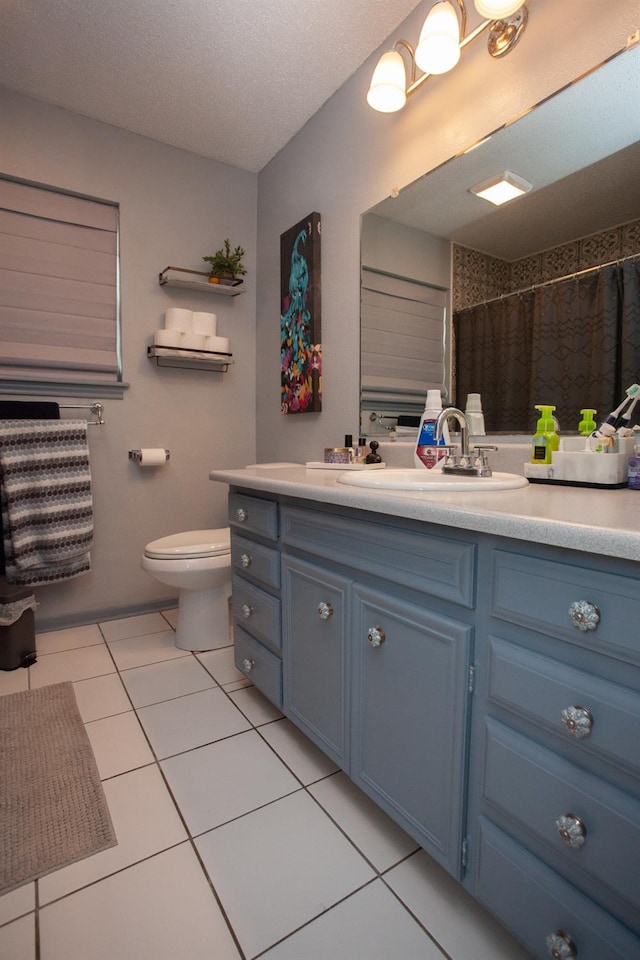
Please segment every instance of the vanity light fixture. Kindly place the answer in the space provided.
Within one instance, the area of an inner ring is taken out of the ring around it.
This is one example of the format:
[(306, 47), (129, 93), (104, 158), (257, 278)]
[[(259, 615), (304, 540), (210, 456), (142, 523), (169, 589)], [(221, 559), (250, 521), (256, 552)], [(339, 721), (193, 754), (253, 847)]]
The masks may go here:
[[(394, 49), (383, 54), (375, 68), (367, 96), (368, 105), (380, 112), (395, 112), (403, 108), (407, 99), (433, 75), (449, 72), (457, 63), (463, 48), (489, 28), (488, 51), (492, 57), (501, 57), (510, 51), (518, 41), (527, 23), (528, 11), (522, 0), (474, 0), (476, 11), (487, 18), (475, 29), (466, 34), (467, 14), (464, 0), (437, 0), (427, 15), (415, 50), (407, 41), (400, 39), (394, 45)], [(410, 67), (408, 78), (405, 57)], [(423, 71), (418, 77), (417, 70)]]
[(532, 189), (532, 184), (521, 177), (509, 171), (505, 171), (485, 180), (469, 189), (470, 192), (498, 206), (528, 192)]

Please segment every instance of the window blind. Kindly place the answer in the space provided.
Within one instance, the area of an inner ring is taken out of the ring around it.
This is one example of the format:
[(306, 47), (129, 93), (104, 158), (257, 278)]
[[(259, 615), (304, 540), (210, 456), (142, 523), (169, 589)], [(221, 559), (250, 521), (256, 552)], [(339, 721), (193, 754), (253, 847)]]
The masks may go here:
[(115, 204), (88, 199), (37, 185), (0, 177), (0, 378), (69, 383), (120, 382), (118, 294), (118, 208)]
[(445, 389), (445, 343), (446, 291), (430, 285), (382, 273), (363, 266), (361, 284), (361, 373), (362, 397), (364, 401), (378, 402), (394, 398), (407, 402), (423, 402), (429, 388)]

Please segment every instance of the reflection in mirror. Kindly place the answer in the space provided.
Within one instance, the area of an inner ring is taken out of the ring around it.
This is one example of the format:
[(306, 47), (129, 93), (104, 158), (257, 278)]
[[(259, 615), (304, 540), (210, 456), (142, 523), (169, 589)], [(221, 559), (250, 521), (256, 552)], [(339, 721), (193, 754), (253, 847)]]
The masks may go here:
[[(576, 430), (579, 408), (595, 406), (603, 418), (619, 400), (628, 384), (640, 378), (639, 304), (611, 302), (622, 288), (638, 287), (638, 263), (622, 277), (616, 264), (640, 253), (640, 115), (636, 107), (640, 93), (640, 49), (634, 48), (620, 54), (473, 148), (444, 164), (370, 210), (362, 218), (361, 259), (365, 279), (362, 296), (361, 395), (362, 430), (382, 434), (400, 422), (399, 434), (412, 432), (403, 426), (421, 413), (427, 389), (439, 385), (448, 400), (464, 407), (467, 392), (481, 392), (488, 431), (530, 432), (535, 423), (534, 403), (556, 403), (562, 430)], [(371, 307), (370, 280), (378, 276), (387, 287), (395, 277), (440, 296), (443, 311), (429, 316), (430, 332), (418, 341), (414, 337), (416, 314), (412, 297)], [(534, 185), (529, 193), (497, 208), (471, 193), (469, 188), (507, 169)], [(593, 276), (582, 271), (611, 264), (601, 282), (608, 281), (611, 297), (597, 288)], [(579, 307), (586, 292), (595, 296), (594, 306)], [(460, 350), (454, 344), (452, 316), (456, 317)], [(501, 319), (490, 322), (486, 315), (496, 312)], [(633, 350), (623, 356), (622, 343)], [(530, 356), (536, 357), (534, 376)]]

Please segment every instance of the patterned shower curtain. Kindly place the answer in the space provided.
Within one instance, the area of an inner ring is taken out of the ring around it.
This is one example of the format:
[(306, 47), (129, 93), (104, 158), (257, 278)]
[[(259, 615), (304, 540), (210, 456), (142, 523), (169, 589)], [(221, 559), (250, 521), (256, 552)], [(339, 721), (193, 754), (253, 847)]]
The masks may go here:
[(636, 259), (606, 266), (574, 278), (557, 281), (458, 311), (453, 315), (456, 350), (455, 374), (457, 406), (465, 404), (467, 393), (481, 393), (487, 432), (500, 431), (518, 432), (534, 430), (537, 416), (536, 404), (554, 404), (562, 431), (576, 431), (582, 408), (595, 408), (602, 419), (620, 402), (628, 385), (640, 381), (640, 261)]

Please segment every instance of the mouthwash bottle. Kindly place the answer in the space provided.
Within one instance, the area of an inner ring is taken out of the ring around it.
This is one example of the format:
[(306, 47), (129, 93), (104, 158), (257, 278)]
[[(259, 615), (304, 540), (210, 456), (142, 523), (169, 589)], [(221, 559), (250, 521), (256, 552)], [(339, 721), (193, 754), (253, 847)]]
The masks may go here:
[(559, 438), (555, 430), (555, 425), (553, 414), (556, 406), (544, 405), (535, 405), (536, 410), (540, 411), (540, 417), (537, 422), (535, 435), (532, 439), (531, 463), (551, 464), (552, 460), (552, 454), (559, 449)]
[(442, 410), (442, 403), (440, 390), (431, 388), (428, 392), (425, 408), (421, 418), (417, 442), (414, 455), (414, 460), (416, 468), (441, 469), (448, 454), (446, 447), (450, 442), (448, 427), (444, 423), (441, 438), (436, 442), (435, 437), (436, 421)]

